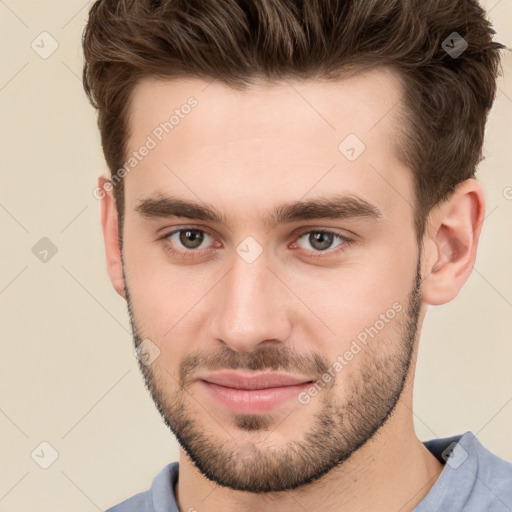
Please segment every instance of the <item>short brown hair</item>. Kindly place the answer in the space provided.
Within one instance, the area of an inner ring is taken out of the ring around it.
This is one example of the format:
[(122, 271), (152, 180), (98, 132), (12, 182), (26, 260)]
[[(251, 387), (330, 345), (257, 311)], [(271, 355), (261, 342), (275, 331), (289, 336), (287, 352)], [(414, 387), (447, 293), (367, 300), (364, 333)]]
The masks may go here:
[[(112, 175), (126, 162), (130, 95), (138, 81), (146, 77), (168, 78), (189, 77), (220, 81), (231, 87), (242, 89), (263, 80), (276, 81), (287, 78), (314, 79), (336, 79), (352, 71), (359, 72), (378, 66), (388, 66), (398, 72), (405, 93), (401, 111), (406, 112), (404, 136), (399, 157), (413, 171), (415, 191), (415, 223), (418, 240), (423, 236), (426, 218), (431, 208), (449, 197), (457, 184), (474, 176), (481, 157), (486, 119), (495, 97), (497, 76), (501, 68), (499, 52), (504, 46), (491, 40), (495, 32), (476, 0), (97, 0), (91, 7), (83, 36), (84, 57), (83, 84), (89, 99), (98, 112), (98, 123), (106, 162)], [(121, 231), (124, 212), (124, 188), (122, 180), (114, 189)], [(467, 41), (467, 47), (460, 56), (448, 50), (455, 47), (453, 32)]]

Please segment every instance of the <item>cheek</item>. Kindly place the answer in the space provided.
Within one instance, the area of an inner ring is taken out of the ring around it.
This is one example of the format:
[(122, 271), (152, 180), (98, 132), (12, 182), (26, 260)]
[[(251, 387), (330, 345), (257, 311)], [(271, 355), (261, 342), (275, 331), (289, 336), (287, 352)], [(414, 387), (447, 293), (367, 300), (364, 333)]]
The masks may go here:
[(158, 249), (143, 251), (127, 245), (124, 260), (127, 281), (135, 323), (142, 338), (147, 338), (160, 349), (159, 362), (174, 375), (175, 369), (181, 360), (191, 349), (190, 339), (199, 339), (199, 330), (203, 322), (199, 318), (208, 302), (204, 300), (206, 292), (213, 285), (208, 285), (204, 271), (200, 272), (192, 266), (188, 267), (171, 265), (168, 261), (164, 261)]
[(185, 288), (190, 289), (191, 285), (186, 285), (186, 281), (183, 277), (183, 267), (178, 267), (171, 265), (163, 247), (160, 243), (149, 239), (147, 235), (140, 234), (134, 229), (129, 235), (127, 230), (123, 254), (126, 277), (133, 305), (139, 318), (157, 325), (177, 312), (176, 305), (181, 305), (180, 298), (184, 297)]
[[(289, 274), (287, 282), (302, 300), (314, 313), (301, 307), (300, 312), (295, 320), (305, 331), (305, 340), (316, 340), (317, 344), (315, 349), (326, 355), (327, 359), (332, 362), (347, 351), (358, 351), (352, 342), (357, 342), (363, 348), (365, 342), (381, 340), (386, 345), (394, 343), (400, 323), (404, 320), (409, 294), (414, 282), (416, 263), (413, 247), (399, 254), (391, 247), (382, 245), (379, 250), (352, 260), (348, 263), (335, 269), (323, 269), (305, 274)], [(359, 356), (354, 356), (354, 360), (360, 360)], [(348, 353), (349, 359), (354, 354)]]

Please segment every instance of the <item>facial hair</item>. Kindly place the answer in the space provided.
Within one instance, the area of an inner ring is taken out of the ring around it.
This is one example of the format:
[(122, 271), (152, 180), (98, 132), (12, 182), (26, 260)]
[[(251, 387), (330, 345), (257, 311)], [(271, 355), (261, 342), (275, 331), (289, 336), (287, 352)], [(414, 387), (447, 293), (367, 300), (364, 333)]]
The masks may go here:
[[(247, 432), (247, 441), (234, 442), (234, 438), (224, 440), (210, 431), (208, 422), (214, 421), (203, 410), (198, 418), (196, 401), (189, 391), (194, 370), (242, 369), (264, 371), (277, 370), (306, 375), (317, 375), (320, 379), (332, 365), (325, 356), (316, 353), (298, 354), (286, 346), (265, 346), (253, 352), (237, 352), (225, 346), (216, 353), (190, 353), (185, 356), (179, 365), (179, 383), (174, 379), (168, 370), (157, 365), (158, 359), (149, 366), (138, 361), (148, 390), (162, 418), (192, 462), (205, 477), (219, 485), (236, 490), (257, 493), (278, 492), (295, 489), (318, 479), (346, 460), (372, 438), (391, 416), (402, 394), (413, 356), (421, 307), (421, 253), (418, 258), (415, 280), (408, 295), (405, 319), (396, 317), (393, 322), (396, 326), (391, 337), (383, 338), (382, 334), (362, 349), (352, 364), (356, 365), (354, 377), (344, 389), (344, 396), (340, 399), (331, 391), (336, 391), (336, 376), (317, 397), (322, 405), (304, 432), (297, 432), (297, 438), (278, 448), (251, 442), (251, 432), (268, 430), (276, 421), (271, 414), (237, 414), (232, 416), (237, 434)], [(141, 332), (131, 300), (123, 263), (126, 297), (135, 348), (146, 338)]]

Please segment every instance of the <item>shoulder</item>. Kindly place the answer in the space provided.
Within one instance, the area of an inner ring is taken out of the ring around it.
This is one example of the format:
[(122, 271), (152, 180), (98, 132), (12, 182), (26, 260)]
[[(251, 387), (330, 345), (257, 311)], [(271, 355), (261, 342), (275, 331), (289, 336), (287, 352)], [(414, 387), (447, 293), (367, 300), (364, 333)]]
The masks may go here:
[(178, 479), (179, 463), (173, 462), (164, 467), (153, 479), (150, 489), (146, 491), (138, 493), (110, 508), (105, 512), (159, 512), (163, 510), (170, 512), (179, 512), (176, 504), (174, 492), (174, 486)]
[(485, 447), (470, 430), (461, 435), (428, 441), (425, 444), (434, 455), (445, 462), (445, 466), (440, 476), (428, 494), (415, 510), (415, 512), (430, 512), (442, 510), (473, 512), (503, 512), (507, 510), (512, 510), (512, 463), (501, 458)]
[(478, 479), (483, 486), (488, 487), (490, 492), (503, 499), (508, 506), (512, 506), (512, 462), (507, 461), (492, 452), (480, 443), (477, 437), (473, 435), (470, 440), (473, 445), (477, 459)]
[(137, 494), (110, 508), (105, 511), (107, 512), (152, 512), (152, 509), (150, 501), (150, 490)]

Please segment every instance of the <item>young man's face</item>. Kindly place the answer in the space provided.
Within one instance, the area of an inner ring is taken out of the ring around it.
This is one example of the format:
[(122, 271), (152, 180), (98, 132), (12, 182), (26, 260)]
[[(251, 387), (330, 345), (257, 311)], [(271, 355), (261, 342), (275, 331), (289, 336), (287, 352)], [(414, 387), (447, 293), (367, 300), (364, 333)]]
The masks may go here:
[[(194, 79), (162, 82), (146, 80), (137, 85), (131, 106), (129, 153), (145, 144), (151, 149), (125, 177), (124, 264), (125, 284), (136, 344), (143, 342), (150, 357), (159, 354), (150, 364), (140, 364), (157, 407), (187, 453), (204, 474), (223, 486), (255, 492), (290, 489), (320, 477), (368, 441), (389, 417), (393, 422), (409, 388), (401, 395), (408, 371), (413, 369), (415, 334), (422, 320), (419, 257), (413, 221), (413, 176), (399, 160), (394, 146), (398, 137), (396, 112), (401, 95), (397, 80), (387, 71), (379, 70), (337, 82), (292, 82), (240, 91)], [(270, 392), (240, 391), (220, 400), (220, 389), (201, 380), (230, 370), (247, 376), (270, 372), (294, 376), (304, 381), (319, 381), (289, 389), (288, 399), (281, 387), (272, 397)], [(171, 209), (155, 200), (171, 198), (213, 208), (223, 220), (162, 216)], [(313, 217), (316, 208), (292, 209), (303, 216), (279, 216), (296, 202), (314, 202), (340, 199), (339, 218)], [(159, 126), (175, 114), (172, 129)], [(268, 223), (271, 213), (278, 224)]]

